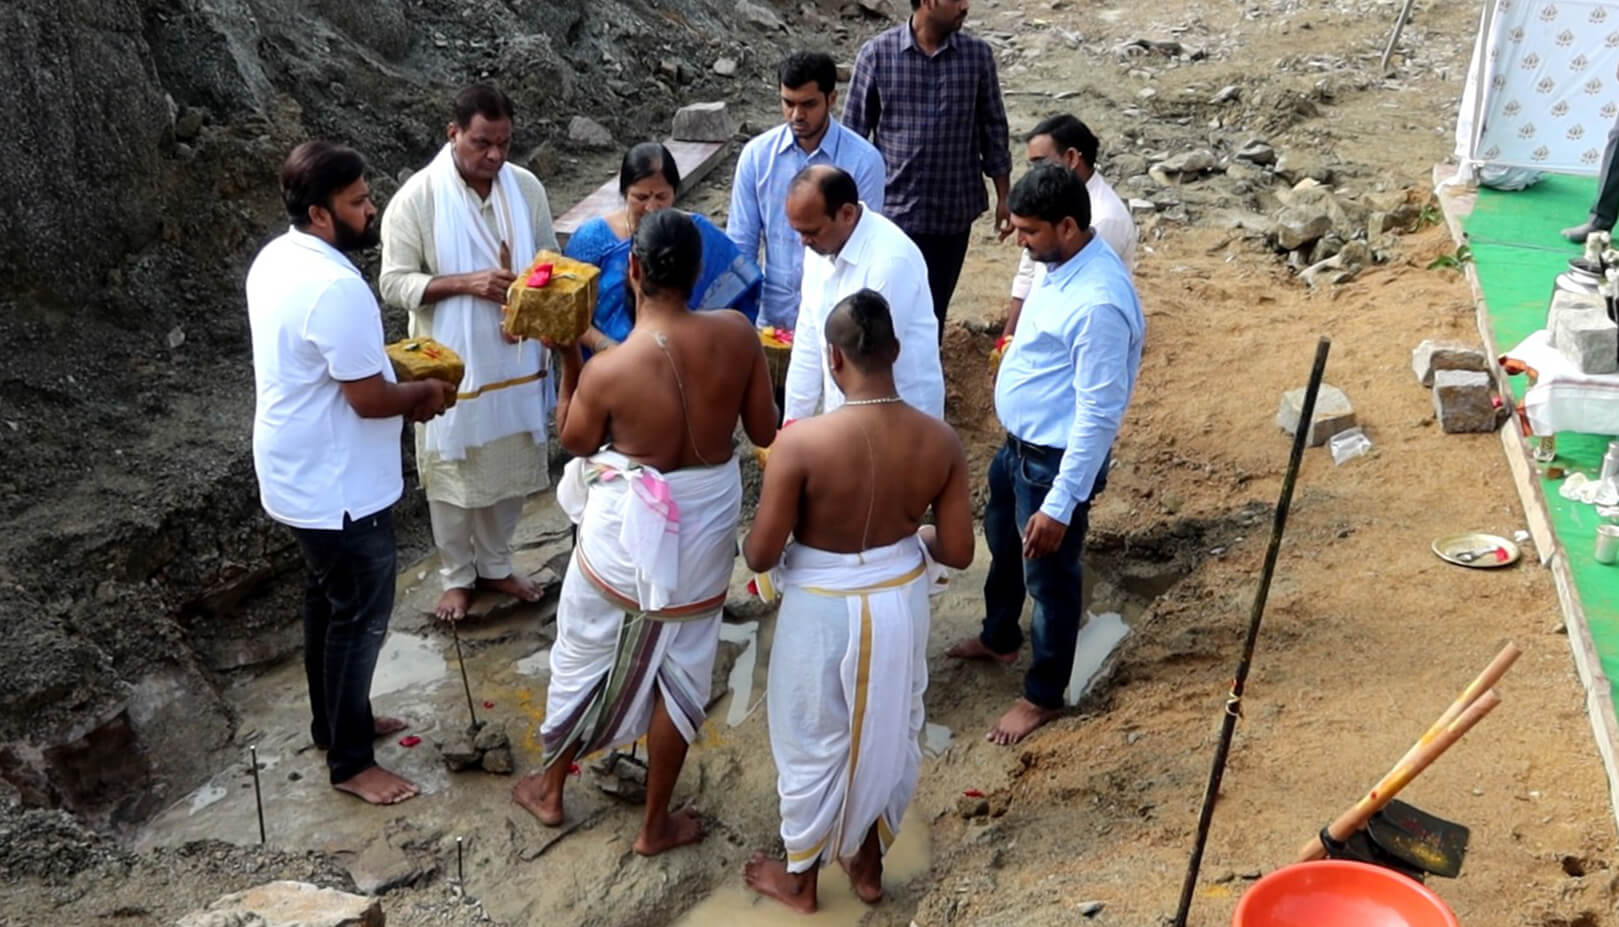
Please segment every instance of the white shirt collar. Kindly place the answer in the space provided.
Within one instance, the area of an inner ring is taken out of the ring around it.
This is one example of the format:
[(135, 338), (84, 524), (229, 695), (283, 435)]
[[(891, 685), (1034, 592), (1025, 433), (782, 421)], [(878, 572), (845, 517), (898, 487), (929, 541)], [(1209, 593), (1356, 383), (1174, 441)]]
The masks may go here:
[(840, 262), (859, 267), (871, 244), (874, 233), (873, 228), (875, 222), (871, 220), (871, 211), (864, 202), (860, 202), (861, 214), (849, 237), (834, 259), (834, 263)]

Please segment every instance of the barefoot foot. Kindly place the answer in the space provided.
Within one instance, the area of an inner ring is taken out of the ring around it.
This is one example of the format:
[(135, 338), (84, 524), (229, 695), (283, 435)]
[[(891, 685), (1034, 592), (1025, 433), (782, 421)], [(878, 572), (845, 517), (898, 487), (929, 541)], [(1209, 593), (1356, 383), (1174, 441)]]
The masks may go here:
[(760, 894), (777, 900), (792, 910), (805, 914), (814, 914), (818, 908), (815, 887), (806, 874), (795, 874), (788, 872), (784, 862), (772, 859), (761, 853), (756, 853), (744, 867), (745, 880), (750, 889)]
[(857, 857), (849, 860), (839, 860), (839, 864), (849, 878), (855, 894), (865, 903), (873, 905), (880, 903), (883, 896), (881, 858), (877, 860), (874, 867), (865, 863)]
[(653, 856), (671, 849), (698, 842), (703, 836), (702, 824), (695, 812), (688, 808), (662, 817), (662, 823), (653, 830), (644, 825), (633, 846), (635, 852), (643, 856)]
[(552, 793), (546, 789), (543, 773), (530, 773), (518, 781), (512, 789), (512, 798), (516, 804), (533, 814), (545, 827), (559, 827), (564, 821), (563, 797), (561, 788)]
[(958, 659), (971, 660), (992, 660), (1004, 665), (1009, 665), (1017, 659), (1017, 651), (1003, 654), (995, 652), (986, 646), (976, 637), (962, 639), (946, 651), (947, 656)]
[(374, 733), (377, 738), (382, 738), (407, 729), (409, 725), (408, 720), (387, 716), (374, 716)]
[(500, 579), (489, 579), (481, 577), (477, 580), (478, 588), (504, 594), (525, 602), (536, 602), (541, 598), (542, 588), (536, 583), (526, 577), (520, 577), (515, 573)]
[(1044, 709), (1021, 697), (999, 720), (996, 724), (986, 735), (986, 740), (1004, 746), (1018, 743), (1034, 730), (1060, 715), (1060, 709)]
[(354, 795), (371, 804), (378, 805), (391, 805), (405, 801), (417, 795), (420, 791), (415, 784), (379, 766), (373, 765), (350, 779), (334, 784), (334, 788)]
[(435, 605), (434, 614), (437, 619), (443, 621), (459, 621), (465, 617), (472, 598), (472, 590), (467, 588), (453, 588), (445, 590)]

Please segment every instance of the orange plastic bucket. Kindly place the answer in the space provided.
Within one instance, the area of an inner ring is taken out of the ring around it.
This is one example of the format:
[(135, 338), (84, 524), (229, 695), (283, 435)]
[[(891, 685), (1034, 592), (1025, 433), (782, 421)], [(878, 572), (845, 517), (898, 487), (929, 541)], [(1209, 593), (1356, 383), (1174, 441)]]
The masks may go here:
[(1349, 860), (1322, 860), (1291, 865), (1268, 874), (1250, 887), (1240, 900), (1232, 921), (1233, 927), (1460, 927), (1456, 917), (1437, 895), (1422, 884), (1386, 868)]

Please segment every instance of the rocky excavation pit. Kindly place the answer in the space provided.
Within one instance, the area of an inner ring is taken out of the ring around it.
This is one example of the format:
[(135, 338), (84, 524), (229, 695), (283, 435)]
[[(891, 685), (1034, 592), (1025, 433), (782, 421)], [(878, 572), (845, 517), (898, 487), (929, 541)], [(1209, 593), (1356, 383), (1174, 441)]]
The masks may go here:
[[(225, 692), (239, 727), (228, 748), (197, 742), (188, 763), (215, 770), (198, 788), (159, 809), (134, 774), (121, 781), (104, 775), (96, 795), (111, 806), (157, 812), (144, 820), (123, 819), (146, 866), (181, 855), (274, 860), (314, 852), (347, 875), (324, 883), (415, 900), (464, 893), (482, 915), (507, 923), (619, 923), (668, 924), (699, 901), (714, 915), (751, 903), (735, 876), (746, 853), (775, 841), (775, 782), (761, 705), (773, 620), (742, 588), (747, 578), (739, 567), (716, 668), (710, 720), (688, 763), (676, 797), (702, 810), (710, 834), (702, 849), (647, 861), (627, 851), (636, 829), (645, 766), (630, 754), (593, 758), (570, 783), (568, 824), (556, 831), (543, 828), (508, 801), (510, 778), (451, 773), (489, 763), (506, 731), (519, 769), (536, 766), (557, 580), (569, 550), (565, 521), (546, 495), (532, 500), (519, 531), (520, 564), (553, 590), (537, 607), (481, 600), (459, 634), (482, 729), (476, 742), (466, 744), (468, 707), (450, 636), (425, 613), (436, 592), (432, 556), (404, 572), (396, 618), (381, 656), (373, 692), (378, 711), (407, 718), (412, 727), (379, 743), (379, 760), (424, 786), (422, 796), (396, 808), (370, 809), (326, 787), (323, 757), (308, 744), (306, 696), (301, 664), (294, 660), (240, 679)], [(1084, 634), (1106, 631), (1105, 648), (1117, 643), (1124, 624), (1139, 625), (1151, 600), (1194, 566), (1205, 535), (1252, 517), (1240, 512), (1229, 525), (1175, 527), (1135, 539), (1102, 537), (1088, 574), (1091, 620)], [(930, 709), (927, 769), (950, 761), (952, 733), (971, 738), (1008, 693), (995, 690)], [(976, 605), (987, 557), (981, 556), (936, 606), (933, 664), (940, 671), (943, 646), (976, 624)], [(954, 810), (917, 804), (889, 873), (897, 889), (926, 870), (929, 820)], [(1083, 707), (1105, 705), (1115, 652), (1083, 644), (1092, 660), (1076, 667), (1074, 699)], [(83, 763), (125, 750), (120, 768), (144, 769), (144, 753), (110, 725), (87, 736)], [(270, 848), (260, 850), (247, 745), (256, 746)], [(68, 858), (48, 875), (68, 885), (83, 885), (94, 863)], [(466, 851), (466, 884), (455, 881), (457, 837)], [(82, 903), (102, 914), (116, 906), (85, 891)], [(612, 886), (610, 896), (579, 895), (581, 885)], [(97, 853), (129, 858), (102, 841), (93, 841)]]

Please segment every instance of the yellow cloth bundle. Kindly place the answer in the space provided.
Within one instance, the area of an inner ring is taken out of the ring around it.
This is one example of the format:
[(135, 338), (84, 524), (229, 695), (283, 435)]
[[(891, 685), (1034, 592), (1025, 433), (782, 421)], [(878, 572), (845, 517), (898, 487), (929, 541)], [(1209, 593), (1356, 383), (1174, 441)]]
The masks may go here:
[(541, 250), (527, 269), (520, 273), (508, 290), (502, 328), (507, 335), (551, 341), (563, 345), (573, 344), (589, 328), (597, 302), (600, 270), (594, 265), (574, 260), (548, 250)]
[[(386, 345), (385, 349), (399, 382), (410, 382), (428, 379), (435, 379), (451, 383), (459, 389), (465, 373), (465, 363), (452, 349), (428, 337), (417, 337)], [(453, 395), (448, 404), (453, 405), (454, 399)]]

